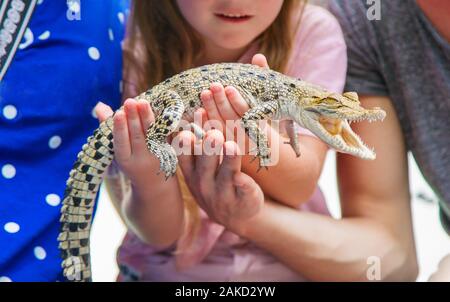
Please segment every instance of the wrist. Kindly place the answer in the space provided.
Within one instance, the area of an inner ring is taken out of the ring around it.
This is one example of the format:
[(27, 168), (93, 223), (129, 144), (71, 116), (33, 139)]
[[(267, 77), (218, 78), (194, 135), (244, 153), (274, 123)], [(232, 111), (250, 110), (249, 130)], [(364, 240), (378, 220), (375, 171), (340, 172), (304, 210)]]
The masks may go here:
[(265, 198), (264, 202), (259, 212), (254, 216), (247, 220), (242, 222), (234, 227), (232, 231), (238, 235), (249, 240), (254, 241), (259, 238), (265, 238), (268, 234), (268, 229), (270, 233), (270, 227), (274, 225), (280, 225), (279, 221), (274, 221), (276, 214), (287, 209), (286, 207), (276, 202), (271, 199)]
[(157, 199), (158, 191), (157, 186), (153, 185), (156, 183), (155, 177), (148, 177), (148, 173), (145, 174), (141, 172), (141, 176), (135, 177), (129, 177), (130, 194), (128, 194), (128, 197), (123, 204), (124, 206), (124, 212), (133, 212), (140, 211), (140, 209), (145, 207), (152, 203), (152, 201)]
[(230, 231), (244, 238), (251, 239), (255, 233), (256, 230), (260, 227), (266, 216), (266, 204), (264, 203), (258, 213), (251, 217), (245, 220), (236, 221), (231, 224), (227, 227)]
[(135, 169), (126, 174), (130, 180), (132, 187), (140, 192), (144, 192), (150, 189), (155, 187), (154, 184), (159, 182), (166, 183), (164, 173), (160, 173), (159, 164), (157, 165), (143, 165), (139, 169)]
[[(183, 229), (184, 221), (184, 205), (183, 201), (177, 194), (173, 194), (175, 190), (171, 187), (158, 188), (154, 185), (148, 185), (148, 182), (145, 186), (133, 184), (131, 186), (130, 194), (127, 195), (122, 204), (121, 210), (127, 226), (142, 240), (148, 244), (159, 246), (166, 246), (172, 244), (180, 235)], [(171, 190), (169, 194), (167, 190)]]

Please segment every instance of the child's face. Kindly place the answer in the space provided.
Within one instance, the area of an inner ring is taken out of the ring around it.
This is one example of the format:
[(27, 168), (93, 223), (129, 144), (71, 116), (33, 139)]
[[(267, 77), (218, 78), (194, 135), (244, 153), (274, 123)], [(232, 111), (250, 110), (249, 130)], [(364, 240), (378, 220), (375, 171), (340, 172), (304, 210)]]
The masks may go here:
[(193, 28), (202, 35), (206, 43), (213, 43), (218, 46), (227, 49), (239, 49), (245, 47), (250, 43), (267, 28), (276, 18), (282, 6), (284, 0), (176, 0), (182, 15)]

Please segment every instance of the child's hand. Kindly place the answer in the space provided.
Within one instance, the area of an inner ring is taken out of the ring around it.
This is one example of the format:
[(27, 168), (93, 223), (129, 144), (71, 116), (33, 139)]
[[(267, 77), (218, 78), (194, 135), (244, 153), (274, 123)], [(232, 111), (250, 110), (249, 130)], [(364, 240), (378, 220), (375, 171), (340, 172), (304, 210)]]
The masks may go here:
[[(230, 133), (231, 136), (227, 136), (228, 131), (232, 131), (234, 129), (226, 127), (226, 121), (238, 121), (250, 107), (248, 105), (236, 88), (230, 86), (224, 87), (219, 83), (212, 83), (209, 90), (204, 90), (201, 94), (201, 98), (206, 114), (208, 120), (217, 121), (221, 124), (222, 129), (226, 138), (230, 138), (232, 137), (236, 139), (236, 136)], [(261, 54), (258, 54), (252, 57), (252, 64), (267, 68), (268, 66), (265, 56)], [(233, 122), (229, 126), (233, 127)], [(249, 146), (246, 141), (246, 146)]]
[[(120, 110), (115, 114), (113, 119), (114, 125), (113, 129), (115, 160), (121, 169), (131, 181), (135, 185), (145, 184), (149, 174), (152, 178), (159, 170), (159, 162), (157, 158), (148, 151), (145, 141), (145, 134), (148, 127), (154, 120), (154, 115), (148, 102), (142, 101), (136, 101), (133, 99), (127, 99), (124, 103), (124, 110)], [(114, 113), (111, 108), (100, 102), (94, 109), (101, 123)]]

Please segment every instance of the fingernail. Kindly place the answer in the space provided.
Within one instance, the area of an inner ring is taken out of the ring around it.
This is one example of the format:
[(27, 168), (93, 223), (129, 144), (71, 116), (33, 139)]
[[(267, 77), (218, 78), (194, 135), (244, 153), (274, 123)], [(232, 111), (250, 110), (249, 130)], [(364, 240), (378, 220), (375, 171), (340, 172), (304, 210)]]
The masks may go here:
[(235, 152), (235, 148), (234, 147), (231, 143), (225, 142), (224, 145), (225, 149), (224, 152), (225, 150), (225, 155), (228, 157), (232, 158), (236, 156)]
[(217, 83), (213, 83), (210, 88), (213, 92), (219, 92), (221, 88), (219, 85), (221, 84)]
[(128, 104), (128, 106), (133, 103), (135, 102), (135, 100), (130, 98), (129, 98), (125, 100), (124, 105), (127, 106)]

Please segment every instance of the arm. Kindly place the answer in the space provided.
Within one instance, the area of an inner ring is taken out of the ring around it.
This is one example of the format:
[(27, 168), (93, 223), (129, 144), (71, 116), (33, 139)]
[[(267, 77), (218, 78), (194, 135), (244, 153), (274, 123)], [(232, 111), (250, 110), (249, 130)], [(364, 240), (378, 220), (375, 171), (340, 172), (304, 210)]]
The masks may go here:
[[(241, 157), (227, 158), (218, 167), (218, 160), (211, 156), (204, 156), (193, 163), (180, 162), (192, 192), (196, 192), (196, 198), (209, 217), (239, 235), (247, 238), (271, 253), (288, 266), (309, 279), (317, 281), (326, 280), (367, 280), (368, 258), (376, 255), (381, 261), (381, 280), (415, 280), (417, 273), (417, 268), (410, 214), (406, 155), (400, 128), (394, 110), (387, 99), (367, 97), (362, 99), (363, 105), (368, 107), (377, 106), (382, 107), (388, 114), (384, 122), (374, 124), (364, 123), (354, 124), (364, 141), (376, 148), (378, 156), (377, 160), (370, 162), (340, 154), (338, 159), (341, 193), (343, 208), (343, 219), (337, 220), (330, 217), (299, 211), (269, 200), (262, 204), (259, 186), (247, 175), (240, 170)], [(219, 175), (232, 175), (227, 178)]]
[(381, 261), (381, 276), (383, 280), (414, 280), (417, 275), (417, 263), (413, 236), (410, 210), (406, 152), (399, 123), (389, 99), (381, 97), (365, 97), (360, 100), (364, 107), (378, 106), (386, 110), (387, 118), (381, 123), (369, 123), (365, 122), (353, 124), (354, 128), (368, 145), (374, 146), (378, 156), (375, 161), (366, 161), (342, 154), (338, 154), (338, 173), (342, 205), (343, 219), (338, 220), (309, 213), (300, 213), (268, 201), (259, 214), (250, 220), (238, 232), (272, 253), (292, 268), (312, 280), (366, 280), (367, 260), (369, 256), (377, 256)]
[[(149, 153), (145, 145), (143, 129), (153, 120), (153, 114), (148, 103), (140, 103), (133, 100), (126, 100), (123, 111), (117, 112), (114, 116), (114, 143), (115, 159), (121, 171), (120, 173), (115, 165), (109, 168), (109, 174), (105, 178), (106, 187), (116, 209), (126, 224), (142, 241), (159, 246), (168, 246), (178, 239), (184, 223), (184, 206), (178, 185), (177, 178), (173, 177), (166, 181), (163, 175), (157, 175), (159, 168), (159, 161)], [(103, 104), (98, 106), (96, 111), (101, 121), (112, 115), (112, 110)]]
[(267, 169), (261, 169), (258, 173), (259, 164), (257, 160), (252, 161), (253, 155), (244, 155), (242, 162), (242, 171), (246, 173), (256, 181), (264, 191), (265, 195), (285, 205), (295, 208), (308, 201), (316, 188), (322, 169), (327, 150), (327, 146), (320, 140), (311, 136), (305, 135), (299, 135), (299, 144), (301, 156), (297, 158), (290, 145), (283, 143), (289, 139), (280, 135), (276, 130), (271, 127), (267, 127), (266, 133), (269, 140), (269, 146), (272, 154), (278, 153), (278, 162)]

